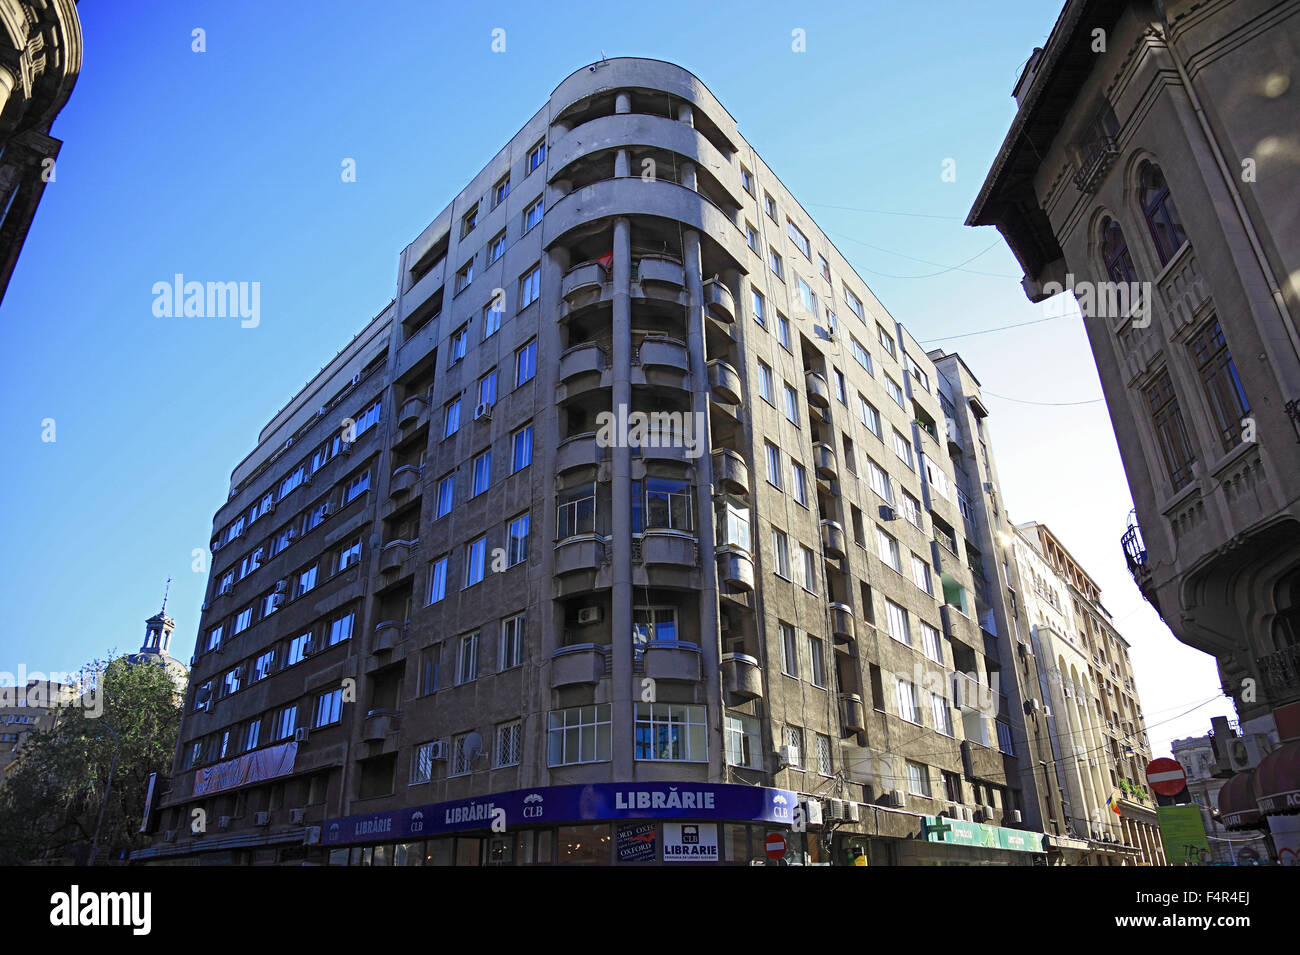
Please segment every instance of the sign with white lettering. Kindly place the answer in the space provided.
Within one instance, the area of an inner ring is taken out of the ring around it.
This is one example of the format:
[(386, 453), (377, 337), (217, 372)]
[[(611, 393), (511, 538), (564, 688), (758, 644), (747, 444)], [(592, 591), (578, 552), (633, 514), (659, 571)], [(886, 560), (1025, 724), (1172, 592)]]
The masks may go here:
[(617, 832), (617, 856), (619, 862), (651, 862), (656, 860), (656, 825), (652, 823), (619, 826)]
[(664, 862), (716, 862), (720, 859), (717, 835), (717, 825), (712, 823), (664, 823)]

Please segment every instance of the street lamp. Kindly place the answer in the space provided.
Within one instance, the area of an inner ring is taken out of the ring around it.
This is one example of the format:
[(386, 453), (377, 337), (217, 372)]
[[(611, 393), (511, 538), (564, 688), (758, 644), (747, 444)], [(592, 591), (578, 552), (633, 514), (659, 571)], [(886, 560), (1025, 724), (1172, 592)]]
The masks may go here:
[(111, 789), (120, 747), (120, 740), (117, 733), (109, 723), (101, 718), (96, 724), (108, 729), (114, 740), (114, 751), (106, 784), (104, 795), (99, 810), (92, 841), (88, 865), (94, 866), (99, 849), (98, 842), (105, 810)]

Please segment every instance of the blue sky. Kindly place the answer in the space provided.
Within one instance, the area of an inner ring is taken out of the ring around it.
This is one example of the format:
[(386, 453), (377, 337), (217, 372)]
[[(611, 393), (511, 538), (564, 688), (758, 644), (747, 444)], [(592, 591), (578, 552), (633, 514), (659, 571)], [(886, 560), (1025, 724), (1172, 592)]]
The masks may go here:
[[(1027, 402), (1078, 402), (1101, 396), (1081, 322), (1068, 316), (1010, 333), (944, 338), (1052, 314), (1025, 301), (1019, 268), (995, 231), (961, 225), (1015, 111), (1010, 91), (1032, 48), (1044, 42), (1060, 9), (1057, 0), (934, 3), (923, 10), (909, 3), (587, 3), (499, 5), (489, 14), (465, 4), (144, 0), (80, 5), (86, 51), (81, 78), (52, 132), (66, 142), (0, 312), (4, 444), (10, 490), (0, 513), (11, 536), (0, 563), (6, 617), (0, 671), (72, 669), (109, 649), (135, 649), (171, 575), (176, 656), (192, 653), (207, 574), (191, 571), (193, 549), (205, 548), (232, 469), (253, 447), (260, 427), (394, 295), (398, 253), (572, 72), (605, 54), (666, 58), (694, 71), (737, 118), (740, 128), (892, 312), (918, 338), (961, 353), (989, 392)], [(1130, 641), (1153, 746), (1208, 730), (1209, 716), (1232, 711), (1224, 699), (1162, 724), (1219, 692), (1213, 660), (1177, 642), (1131, 584), (1118, 543), (1131, 503), (1104, 403), (1048, 407), (990, 397), (995, 453), (1012, 519), (1047, 522), (1103, 587), (1103, 600)], [(261, 323), (253, 329), (231, 319), (155, 318), (151, 287), (179, 272), (197, 280), (261, 282)], [(345, 158), (356, 160), (357, 182), (340, 180)], [(194, 28), (205, 30), (206, 53), (191, 50)], [(495, 28), (505, 29), (505, 53), (490, 49)], [(40, 440), (46, 418), (55, 419), (55, 442)], [(796, 28), (806, 35), (806, 53), (790, 49)], [(940, 179), (945, 159), (955, 160), (955, 182)]]

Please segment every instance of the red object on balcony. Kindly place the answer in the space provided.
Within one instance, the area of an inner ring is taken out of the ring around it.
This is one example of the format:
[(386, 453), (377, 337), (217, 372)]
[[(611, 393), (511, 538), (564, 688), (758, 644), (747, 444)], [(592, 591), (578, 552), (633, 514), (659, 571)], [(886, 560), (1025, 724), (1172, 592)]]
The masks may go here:
[(612, 251), (600, 257), (596, 260), (606, 271), (610, 271), (612, 269), (613, 255)]

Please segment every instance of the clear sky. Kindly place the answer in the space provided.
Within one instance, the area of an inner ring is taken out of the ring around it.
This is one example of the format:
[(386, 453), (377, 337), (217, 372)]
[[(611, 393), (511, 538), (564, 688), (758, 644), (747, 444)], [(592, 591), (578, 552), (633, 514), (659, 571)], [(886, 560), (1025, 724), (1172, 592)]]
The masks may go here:
[[(1119, 541), (1132, 503), (1104, 404), (1024, 404), (1098, 400), (1100, 387), (1080, 319), (1067, 316), (1013, 332), (950, 337), (1063, 312), (1026, 302), (1016, 263), (996, 232), (961, 225), (1014, 114), (1011, 90), (1028, 55), (1050, 32), (1062, 0), (822, 3), (711, 2), (499, 4), (488, 14), (472, 5), (395, 0), (373, 4), (327, 0), (136, 0), (80, 4), (86, 52), (81, 77), (52, 132), (65, 143), (0, 312), (7, 492), (0, 515), (9, 535), (0, 560), (5, 616), (0, 645), (0, 670), (71, 670), (110, 649), (134, 650), (170, 576), (175, 655), (189, 661), (207, 574), (192, 571), (193, 550), (206, 547), (233, 468), (253, 447), (260, 427), (394, 295), (398, 254), (572, 72), (605, 54), (666, 58), (695, 72), (731, 112), (745, 135), (898, 319), (928, 346), (959, 351), (986, 389), (1003, 497), (1014, 520), (1046, 522), (1101, 585), (1104, 602), (1129, 640), (1154, 752), (1166, 753), (1168, 739), (1207, 732), (1210, 715), (1233, 712), (1224, 698), (1170, 720), (1219, 693), (1213, 660), (1174, 639), (1128, 577)], [(261, 282), (260, 325), (245, 329), (234, 319), (155, 318), (151, 288), (179, 272), (196, 280)], [(343, 160), (356, 160), (356, 183), (342, 182)], [(205, 30), (206, 53), (192, 51), (195, 28)], [(505, 52), (491, 50), (495, 28), (505, 29)], [(804, 30), (806, 52), (791, 51), (795, 29)], [(53, 418), (55, 441), (42, 441), (43, 420)], [(940, 177), (947, 159), (955, 161), (955, 182)]]

